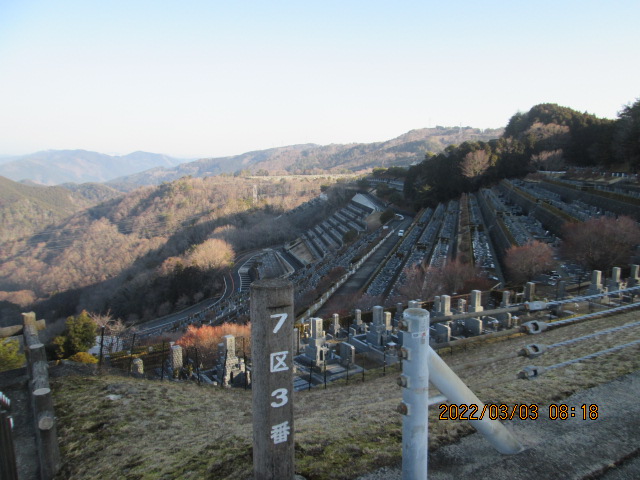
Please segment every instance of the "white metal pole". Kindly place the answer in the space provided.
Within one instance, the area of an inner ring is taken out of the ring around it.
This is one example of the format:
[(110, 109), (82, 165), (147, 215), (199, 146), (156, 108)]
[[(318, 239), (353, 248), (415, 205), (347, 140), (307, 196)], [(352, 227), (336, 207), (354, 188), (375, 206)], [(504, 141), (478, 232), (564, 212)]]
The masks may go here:
[(428, 394), (429, 380), (428, 358), (429, 338), (429, 312), (419, 308), (409, 308), (403, 312), (402, 337), (403, 374), (398, 382), (403, 386), (403, 401), (399, 408), (400, 412), (404, 414), (403, 420), (402, 443), (402, 480), (427, 480), (428, 442), (428, 410), (429, 398)]
[[(430, 381), (450, 402), (456, 404), (477, 405), (479, 413), (484, 410), (484, 404), (462, 381), (438, 355), (432, 348), (428, 347), (428, 364)], [(485, 415), (481, 420), (469, 420), (476, 429), (483, 434), (492, 445), (502, 454), (517, 454), (525, 449), (506, 428), (503, 424), (496, 420), (492, 420)]]

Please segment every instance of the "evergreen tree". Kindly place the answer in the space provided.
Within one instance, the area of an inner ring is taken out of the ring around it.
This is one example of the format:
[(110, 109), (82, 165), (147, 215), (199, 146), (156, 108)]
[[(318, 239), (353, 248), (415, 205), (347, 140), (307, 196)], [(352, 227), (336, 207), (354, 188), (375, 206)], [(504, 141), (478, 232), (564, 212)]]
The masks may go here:
[(615, 130), (615, 143), (614, 147), (617, 159), (622, 162), (628, 163), (636, 172), (640, 166), (640, 98), (632, 104), (627, 106), (620, 112), (619, 119), (616, 123)]
[(89, 315), (87, 311), (83, 310), (79, 315), (68, 317), (66, 321), (66, 329), (63, 335), (55, 337), (53, 341), (56, 351), (56, 355), (60, 358), (67, 358), (79, 352), (85, 352), (96, 344), (97, 325)]
[(20, 351), (18, 339), (13, 338), (0, 340), (0, 371), (10, 370), (22, 367), (24, 365), (25, 359), (24, 355)]

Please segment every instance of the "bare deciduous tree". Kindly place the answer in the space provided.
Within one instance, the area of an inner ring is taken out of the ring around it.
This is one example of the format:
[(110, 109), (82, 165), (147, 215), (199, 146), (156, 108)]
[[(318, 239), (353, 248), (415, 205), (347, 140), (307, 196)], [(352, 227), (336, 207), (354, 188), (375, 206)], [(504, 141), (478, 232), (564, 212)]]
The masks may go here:
[(530, 280), (537, 275), (553, 268), (555, 263), (553, 257), (553, 250), (548, 244), (535, 240), (523, 246), (513, 246), (506, 252), (505, 263), (510, 277), (514, 282), (523, 283)]
[(460, 293), (466, 293), (473, 289), (483, 289), (487, 287), (488, 282), (479, 269), (472, 265), (458, 260), (452, 260), (442, 267), (438, 268), (425, 268), (421, 266), (414, 266), (407, 274), (407, 282), (399, 290), (403, 301), (418, 299), (431, 300), (436, 295)]
[(478, 177), (487, 171), (490, 165), (490, 155), (484, 150), (476, 150), (466, 154), (460, 166), (462, 175), (467, 178), (472, 179)]
[(605, 271), (614, 266), (620, 266), (628, 263), (634, 247), (640, 242), (640, 228), (635, 220), (626, 216), (621, 216), (616, 219), (602, 216), (579, 223), (568, 223), (563, 226), (563, 253), (569, 258), (589, 269), (596, 269)]
[(532, 155), (531, 159), (531, 163), (536, 169), (541, 170), (541, 169), (554, 171), (561, 170), (565, 167), (565, 162), (563, 156), (563, 149), (557, 149), (551, 151), (547, 150), (543, 151), (538, 154)]
[[(187, 328), (187, 332), (176, 342), (181, 346), (187, 348), (197, 348), (200, 356), (206, 364), (213, 363), (218, 354), (218, 344), (222, 342), (222, 338), (226, 335), (233, 335), (236, 339), (236, 354), (243, 355), (250, 355), (251, 349), (251, 329), (250, 325), (242, 325), (226, 323), (218, 326), (210, 326), (206, 325), (201, 327), (191, 325)], [(244, 341), (240, 340), (242, 338), (246, 339)]]
[(212, 238), (194, 247), (189, 253), (187, 259), (187, 263), (203, 270), (213, 269), (217, 269), (229, 266), (235, 257), (235, 254), (231, 246), (222, 239)]
[(110, 335), (118, 335), (124, 331), (126, 327), (121, 319), (114, 319), (109, 309), (105, 314), (93, 313), (88, 314), (90, 318), (94, 321), (99, 328), (105, 327), (105, 332)]

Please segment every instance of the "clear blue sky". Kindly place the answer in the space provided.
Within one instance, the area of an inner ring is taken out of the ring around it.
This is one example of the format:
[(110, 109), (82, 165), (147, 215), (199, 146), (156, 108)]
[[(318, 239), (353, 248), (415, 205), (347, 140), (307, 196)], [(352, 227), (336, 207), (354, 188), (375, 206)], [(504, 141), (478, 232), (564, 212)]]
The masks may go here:
[(349, 1), (265, 0), (261, 1), (63, 0), (54, 1), (0, 0), (0, 154), (23, 154), (46, 149), (83, 149), (122, 154), (142, 150), (186, 157), (231, 155), (258, 149), (300, 143), (341, 143), (382, 141), (419, 127), (460, 125), (484, 128), (504, 126), (512, 115), (546, 101), (614, 119), (622, 107), (640, 97), (640, 1), (543, 1)]

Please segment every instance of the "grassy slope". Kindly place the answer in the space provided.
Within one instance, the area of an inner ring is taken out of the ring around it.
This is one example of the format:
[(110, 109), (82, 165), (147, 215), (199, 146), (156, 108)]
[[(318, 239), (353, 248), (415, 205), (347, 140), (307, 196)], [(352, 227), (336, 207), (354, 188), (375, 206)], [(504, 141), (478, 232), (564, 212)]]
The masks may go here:
[[(110, 375), (57, 377), (53, 382), (64, 466), (59, 478), (184, 479), (242, 479), (251, 477), (251, 393), (241, 390), (221, 390), (189, 384), (138, 380)], [(398, 370), (394, 365), (383, 378), (381, 371), (369, 372), (365, 383), (353, 376), (350, 385), (333, 385), (328, 389), (297, 393), (295, 398), (296, 471), (309, 479), (350, 479), (381, 466), (401, 462), (401, 416), (394, 411), (403, 394), (395, 382)], [(535, 360), (511, 356), (524, 345), (536, 342), (549, 344), (635, 321), (638, 314), (633, 312), (551, 331), (534, 337), (519, 335), (504, 341), (470, 347), (442, 355), (479, 397), (486, 403), (536, 403), (543, 405), (565, 398), (576, 391), (603, 383), (640, 368), (640, 357), (635, 347), (565, 368), (551, 371), (534, 381), (516, 380), (516, 373), (526, 365), (550, 365), (640, 338), (640, 327), (629, 329), (623, 335), (605, 335), (575, 344), (569, 348), (555, 349)], [(437, 420), (439, 410), (434, 406), (430, 413), (430, 449), (450, 443), (473, 430), (466, 422)], [(122, 395), (118, 400), (108, 400), (107, 395)], [(546, 417), (546, 408), (541, 406), (540, 413)]]

